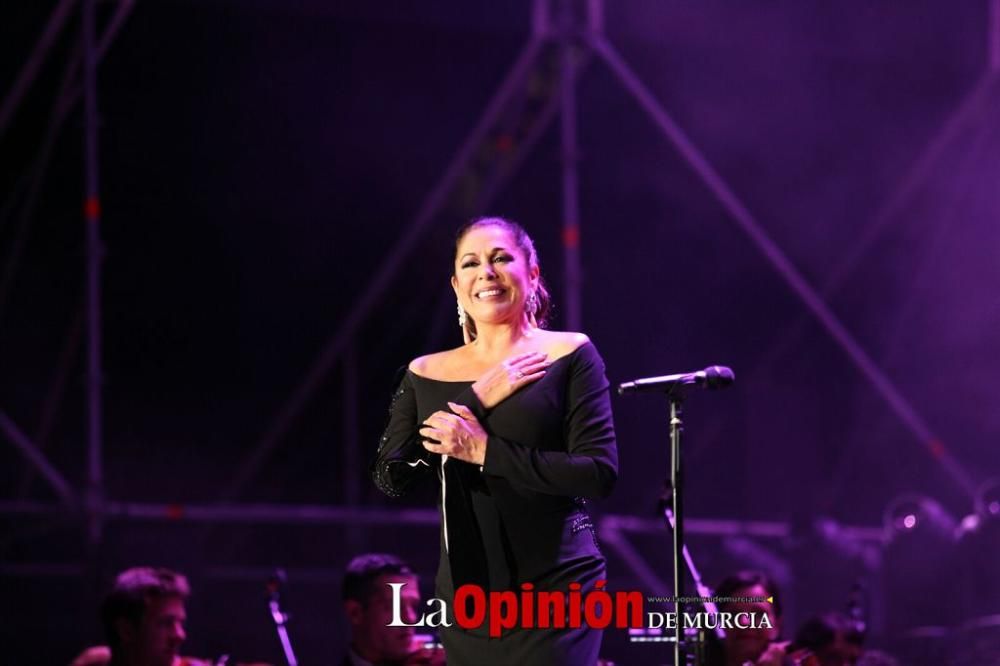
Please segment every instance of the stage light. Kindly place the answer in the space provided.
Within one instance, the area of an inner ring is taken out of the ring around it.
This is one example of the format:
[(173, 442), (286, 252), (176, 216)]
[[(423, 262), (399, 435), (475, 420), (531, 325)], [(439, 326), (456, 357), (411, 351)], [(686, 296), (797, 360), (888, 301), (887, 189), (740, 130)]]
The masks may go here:
[(898, 538), (901, 534), (916, 532), (937, 535), (941, 541), (954, 541), (958, 521), (933, 498), (916, 494), (904, 494), (893, 499), (886, 508), (883, 514), (883, 521), (888, 542)]
[(958, 557), (957, 540), (959, 523), (936, 499), (921, 494), (906, 494), (895, 497), (888, 503), (883, 514), (886, 547), (884, 553), (882, 574), (889, 604), (887, 623), (892, 634), (908, 635), (916, 628), (934, 627), (941, 630), (954, 622), (956, 603), (954, 574), (957, 570)]
[(1000, 519), (1000, 476), (986, 481), (979, 489), (976, 494), (975, 505), (977, 514), (984, 520), (995, 520)]
[[(959, 535), (959, 548), (961, 555), (960, 571), (962, 598), (961, 617), (973, 627), (989, 618), (1000, 619), (1000, 569), (996, 565), (997, 553), (1000, 553), (1000, 478), (992, 478), (981, 485), (975, 495), (974, 503), (975, 511), (963, 519)], [(999, 636), (995, 625), (990, 631), (980, 626), (973, 634)]]

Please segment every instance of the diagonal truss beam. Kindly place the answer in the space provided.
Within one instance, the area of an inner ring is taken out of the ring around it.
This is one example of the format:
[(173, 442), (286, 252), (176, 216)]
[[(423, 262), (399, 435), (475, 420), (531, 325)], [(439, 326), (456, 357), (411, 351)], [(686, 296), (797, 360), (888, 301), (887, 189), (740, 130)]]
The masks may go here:
[(994, 87), (997, 75), (991, 71), (983, 74), (941, 126), (938, 132), (928, 144), (892, 193), (879, 208), (873, 219), (827, 278), (822, 292), (828, 297), (839, 290), (862, 258), (882, 235), (888, 223), (898, 216), (928, 178), (931, 170), (938, 162), (944, 152), (954, 141), (958, 134), (983, 112), (985, 103)]
[(419, 211), (390, 252), (384, 264), (387, 268), (375, 277), (334, 336), (328, 341), (299, 384), (282, 405), (263, 434), (220, 495), (220, 502), (234, 501), (251, 480), (306, 405), (368, 317), (394, 282), (398, 271), (424, 231), (444, 206), (460, 177), (474, 158), (476, 150), (500, 116), (508, 102), (522, 86), (532, 70), (545, 39), (544, 34), (536, 32), (523, 49), (471, 132), (465, 139), (437, 184), (425, 199)]
[(53, 10), (45, 27), (35, 47), (18, 76), (8, 95), (0, 106), (0, 138), (2, 138), (23, 98), (32, 85), (50, 50), (63, 28), (78, 0), (61, 0)]
[[(995, 73), (983, 74), (950, 113), (889, 196), (883, 202), (877, 210), (871, 223), (843, 254), (823, 281), (819, 290), (822, 297), (829, 302), (843, 287), (860, 260), (873, 246), (879, 235), (884, 232), (889, 222), (897, 217), (930, 175), (932, 167), (946, 149), (951, 146), (961, 131), (974, 122), (981, 119), (983, 107), (987, 106), (987, 93), (995, 93), (997, 78)], [(790, 345), (801, 337), (809, 317), (807, 313), (801, 313), (790, 323), (781, 329), (780, 334), (773, 338), (764, 352), (755, 360), (751, 373), (769, 366), (788, 349)], [(994, 0), (995, 4), (1000, 6), (1000, 0)]]
[(39, 449), (5, 412), (0, 411), (0, 429), (14, 445), (31, 465), (35, 467), (46, 480), (58, 496), (65, 507), (74, 508), (77, 503), (77, 499), (68, 482), (49, 462)]
[(923, 418), (867, 353), (825, 302), (818, 292), (811, 286), (779, 247), (768, 235), (739, 198), (608, 41), (601, 35), (587, 35), (591, 46), (604, 61), (621, 84), (700, 178), (735, 222), (848, 356), (851, 361), (882, 397), (905, 426), (942, 466), (950, 478), (970, 497), (975, 493), (975, 486), (969, 474), (943, 446)]
[[(540, 112), (528, 131), (509, 157), (499, 164), (496, 172), (484, 186), (480, 195), (477, 199), (474, 208), (475, 214), (486, 211), (498, 195), (507, 185), (513, 177), (520, 169), (524, 162), (533, 152), (538, 143), (554, 122), (561, 108), (563, 98), (557, 94), (551, 96)], [(584, 61), (578, 66), (574, 76), (578, 77), (590, 60), (585, 57)]]

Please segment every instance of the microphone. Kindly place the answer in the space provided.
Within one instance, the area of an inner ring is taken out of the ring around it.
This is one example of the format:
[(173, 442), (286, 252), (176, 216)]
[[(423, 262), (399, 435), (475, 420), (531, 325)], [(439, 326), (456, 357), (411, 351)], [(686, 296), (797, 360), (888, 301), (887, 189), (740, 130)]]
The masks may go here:
[(733, 372), (729, 367), (714, 365), (700, 371), (655, 377), (642, 378), (619, 384), (618, 391), (620, 395), (649, 392), (669, 392), (678, 387), (691, 386), (713, 390), (725, 388), (732, 384), (736, 378)]

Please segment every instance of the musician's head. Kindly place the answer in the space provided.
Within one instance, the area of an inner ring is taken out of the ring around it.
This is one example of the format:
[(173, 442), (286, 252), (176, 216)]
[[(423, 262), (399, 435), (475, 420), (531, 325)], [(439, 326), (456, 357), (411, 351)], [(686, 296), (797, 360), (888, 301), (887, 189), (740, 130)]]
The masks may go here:
[(817, 658), (821, 666), (854, 666), (863, 651), (864, 631), (856, 621), (839, 612), (830, 612), (808, 619), (797, 632), (794, 641), (796, 647), (809, 649)]
[[(740, 659), (755, 661), (780, 634), (782, 608), (780, 594), (776, 583), (763, 573), (754, 571), (742, 571), (726, 577), (716, 588), (715, 593), (717, 597), (735, 597), (743, 599), (737, 601), (719, 602), (719, 611), (734, 613), (753, 613), (757, 619), (754, 623), (759, 628), (737, 629), (726, 629), (725, 647), (727, 658), (735, 655)], [(771, 628), (760, 627), (763, 615), (767, 615)]]
[(102, 605), (102, 618), (107, 640), (112, 652), (112, 663), (133, 666), (171, 666), (186, 636), (185, 627), (186, 617), (185, 602), (191, 592), (185, 576), (164, 568), (136, 567), (120, 573)]
[(390, 554), (373, 553), (356, 556), (349, 564), (343, 581), (342, 594), (344, 609), (351, 627), (351, 647), (360, 657), (371, 662), (400, 661), (412, 651), (414, 632), (413, 627), (397, 627), (387, 626), (393, 619), (393, 589), (389, 584), (402, 584), (397, 594), (400, 608), (399, 619), (408, 624), (414, 624), (419, 616), (420, 597), (417, 577), (406, 563)]

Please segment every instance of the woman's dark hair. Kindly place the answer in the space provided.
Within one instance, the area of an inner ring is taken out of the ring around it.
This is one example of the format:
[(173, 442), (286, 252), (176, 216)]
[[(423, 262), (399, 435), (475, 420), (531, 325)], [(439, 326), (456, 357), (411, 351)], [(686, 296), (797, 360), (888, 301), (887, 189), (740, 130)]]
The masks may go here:
[[(472, 220), (459, 229), (456, 235), (454, 256), (457, 255), (459, 245), (467, 234), (474, 229), (489, 226), (498, 226), (509, 232), (514, 239), (517, 246), (524, 256), (529, 267), (539, 266), (538, 256), (533, 241), (524, 228), (516, 222), (502, 217), (480, 217)], [(550, 295), (540, 274), (535, 295), (536, 305), (535, 310), (531, 314), (540, 328), (546, 328), (552, 307)], [(472, 337), (475, 338), (475, 322), (469, 317), (467, 326)]]

